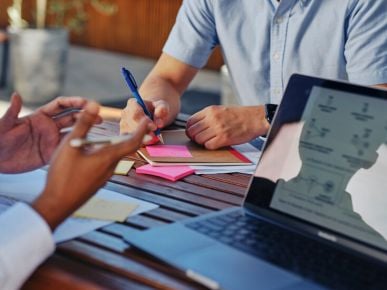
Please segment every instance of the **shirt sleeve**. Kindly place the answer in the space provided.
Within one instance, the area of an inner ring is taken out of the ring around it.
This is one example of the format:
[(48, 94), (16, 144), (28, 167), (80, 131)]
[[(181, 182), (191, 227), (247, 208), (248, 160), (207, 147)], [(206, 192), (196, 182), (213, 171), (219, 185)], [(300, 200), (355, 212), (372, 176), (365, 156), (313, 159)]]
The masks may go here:
[(174, 25), (163, 49), (163, 52), (185, 63), (198, 68), (204, 67), (212, 51), (219, 41), (217, 36), (212, 4), (210, 0), (184, 0), (178, 14)]
[(49, 227), (39, 214), (34, 211), (31, 207), (23, 203), (18, 203), (0, 215), (0, 227), (1, 231), (0, 238), (0, 289), (7, 290), (16, 289), (20, 288), (25, 281), (34, 270), (38, 266), (50, 255), (54, 252), (55, 244)]
[(383, 0), (376, 0), (372, 1), (366, 0), (354, 0), (352, 6), (349, 11), (348, 19), (347, 36), (345, 47), (345, 56), (347, 63), (347, 72), (349, 80), (360, 84), (371, 85), (382, 84), (387, 83), (387, 38), (386, 34), (387, 28), (387, 1)]

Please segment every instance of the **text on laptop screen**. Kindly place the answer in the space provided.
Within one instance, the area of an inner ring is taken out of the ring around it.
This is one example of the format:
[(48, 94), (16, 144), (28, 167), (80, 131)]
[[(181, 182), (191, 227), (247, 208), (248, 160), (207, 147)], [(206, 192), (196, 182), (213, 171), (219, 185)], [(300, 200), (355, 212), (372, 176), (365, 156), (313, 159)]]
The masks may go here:
[(254, 179), (259, 179), (271, 193), (268, 207), (383, 249), (387, 251), (387, 100), (321, 87), (314, 86), (311, 91), (299, 122), (283, 123), (265, 150), (256, 171)]

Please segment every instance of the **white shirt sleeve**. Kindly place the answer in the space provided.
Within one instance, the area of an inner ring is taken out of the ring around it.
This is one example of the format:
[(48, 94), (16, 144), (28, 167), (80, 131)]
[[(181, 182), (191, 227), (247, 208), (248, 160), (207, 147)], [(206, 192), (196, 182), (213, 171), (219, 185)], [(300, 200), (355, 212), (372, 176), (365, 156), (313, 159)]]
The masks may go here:
[(22, 203), (18, 203), (0, 215), (0, 289), (5, 290), (11, 290), (20, 288), (25, 281), (34, 270), (49, 256), (55, 251), (55, 245), (51, 231), (47, 224), (39, 214), (26, 204)]

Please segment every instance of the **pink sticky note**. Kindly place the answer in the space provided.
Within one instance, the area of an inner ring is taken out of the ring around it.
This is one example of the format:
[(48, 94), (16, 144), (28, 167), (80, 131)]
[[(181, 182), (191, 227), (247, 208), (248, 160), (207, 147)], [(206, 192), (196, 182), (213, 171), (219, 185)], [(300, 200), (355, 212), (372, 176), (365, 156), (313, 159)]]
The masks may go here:
[(141, 174), (146, 174), (158, 176), (172, 181), (176, 181), (182, 178), (194, 173), (194, 170), (188, 166), (161, 166), (157, 167), (147, 164), (136, 169), (136, 173)]
[(192, 157), (192, 156), (187, 147), (188, 146), (178, 145), (155, 145), (151, 146), (146, 146), (146, 149), (148, 153), (151, 157)]

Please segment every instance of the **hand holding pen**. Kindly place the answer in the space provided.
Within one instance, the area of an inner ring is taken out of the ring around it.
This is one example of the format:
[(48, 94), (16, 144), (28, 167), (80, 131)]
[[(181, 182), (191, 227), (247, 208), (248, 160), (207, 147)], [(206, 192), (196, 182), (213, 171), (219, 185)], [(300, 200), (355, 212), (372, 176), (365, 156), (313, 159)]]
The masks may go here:
[[(135, 80), (132, 74), (126, 68), (122, 68), (122, 73), (127, 84), (131, 92), (135, 99), (137, 104), (141, 107), (141, 109), (145, 115), (153, 121), (154, 121), (154, 117), (152, 113), (150, 112), (148, 108), (138, 91), (138, 88)], [(157, 127), (154, 132), (155, 136), (163, 143), (162, 134), (161, 136), (160, 128)], [(123, 128), (122, 124), (129, 121), (128, 120), (126, 120), (130, 118), (125, 118), (125, 115), (121, 120), (121, 129)], [(130, 130), (124, 130), (123, 134), (124, 133), (130, 132)], [(133, 127), (131, 123), (130, 125), (125, 127)], [(129, 100), (128, 102), (128, 103), (132, 100)], [(124, 112), (125, 114), (125, 109)]]
[[(63, 136), (61, 129), (73, 126), (76, 120), (75, 115), (89, 102), (85, 99), (80, 97), (60, 97), (42, 106), (32, 113), (22, 117), (18, 117), (22, 106), (22, 100), (21, 96), (15, 93), (11, 98), (10, 105), (6, 113), (0, 119), (0, 131), (1, 135), (0, 142), (0, 172), (8, 172), (8, 173), (32, 170), (47, 164), (56, 148)], [(100, 118), (96, 118), (97, 123)]]

